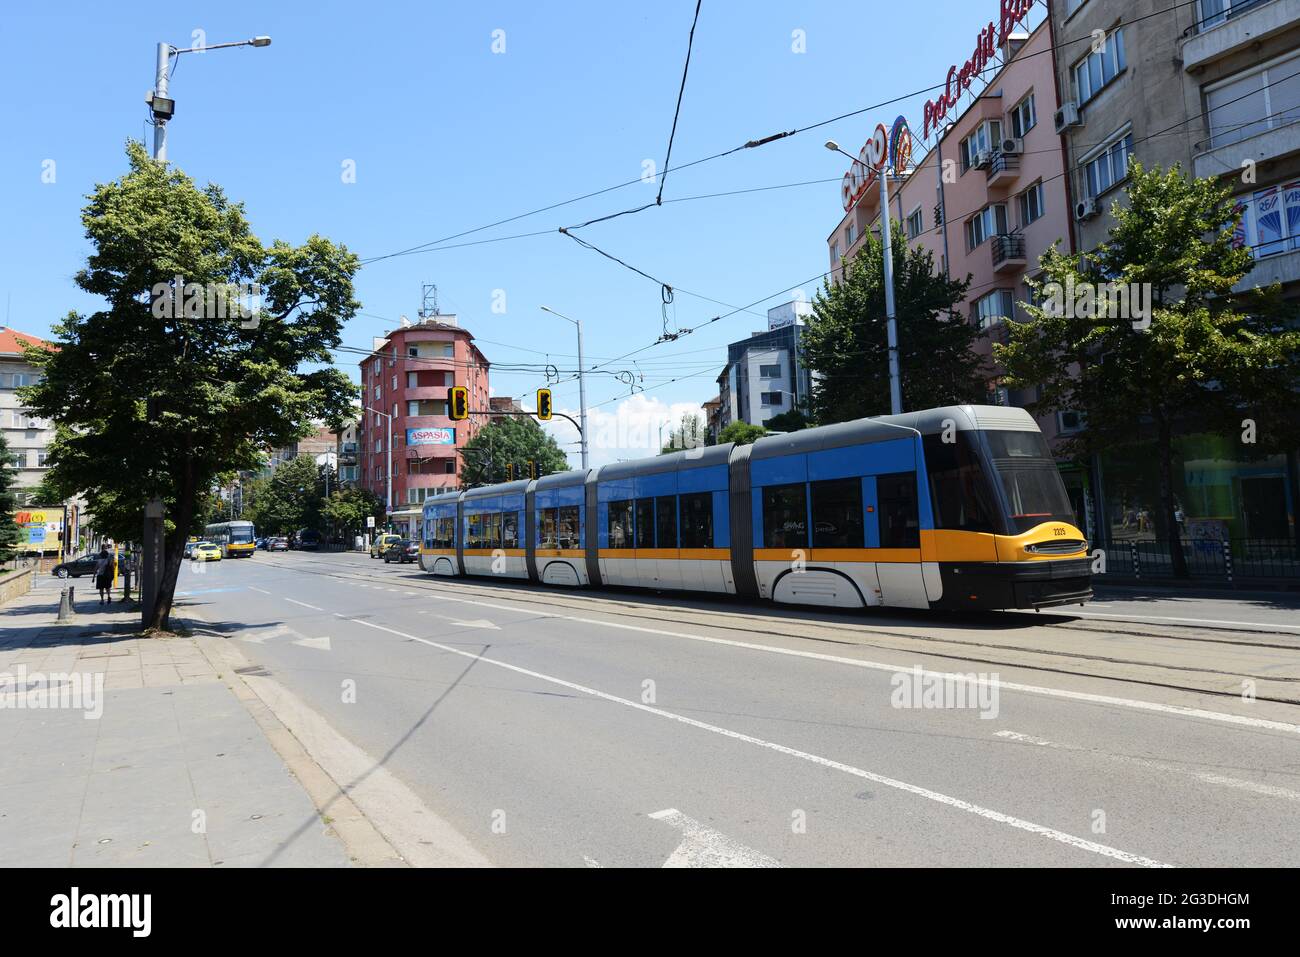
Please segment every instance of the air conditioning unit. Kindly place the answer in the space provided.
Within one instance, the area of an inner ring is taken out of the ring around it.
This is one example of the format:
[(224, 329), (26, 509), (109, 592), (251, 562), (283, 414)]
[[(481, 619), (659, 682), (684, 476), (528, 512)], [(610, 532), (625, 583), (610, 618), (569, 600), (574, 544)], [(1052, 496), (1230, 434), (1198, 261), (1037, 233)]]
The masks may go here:
[(1099, 202), (1096, 198), (1088, 198), (1077, 203), (1075, 209), (1075, 219), (1081, 222), (1090, 220), (1100, 215), (1101, 211), (1101, 206)]
[(1024, 143), (1023, 139), (1012, 137), (1002, 138), (1000, 150), (1005, 155), (1019, 155), (1024, 153)]
[(991, 164), (993, 159), (993, 155), (992, 151), (985, 150), (977, 153), (973, 165), (973, 169), (987, 169)]
[(1078, 106), (1073, 102), (1066, 102), (1054, 115), (1054, 123), (1056, 132), (1060, 134), (1069, 129), (1084, 126)]

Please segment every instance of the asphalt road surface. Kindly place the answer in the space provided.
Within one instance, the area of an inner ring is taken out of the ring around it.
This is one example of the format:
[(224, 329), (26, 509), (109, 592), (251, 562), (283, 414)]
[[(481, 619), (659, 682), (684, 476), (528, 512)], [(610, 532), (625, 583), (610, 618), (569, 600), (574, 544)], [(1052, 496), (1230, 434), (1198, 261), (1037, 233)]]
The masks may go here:
[(509, 866), (1296, 866), (1300, 858), (1300, 616), (1283, 601), (1108, 595), (1085, 609), (956, 617), (907, 612), (833, 613), (629, 591), (573, 592), (495, 581), (433, 579), (414, 566), (386, 565), (359, 554), (294, 553), (184, 567), (179, 587), (185, 610), (244, 657), (262, 696), (408, 861)]

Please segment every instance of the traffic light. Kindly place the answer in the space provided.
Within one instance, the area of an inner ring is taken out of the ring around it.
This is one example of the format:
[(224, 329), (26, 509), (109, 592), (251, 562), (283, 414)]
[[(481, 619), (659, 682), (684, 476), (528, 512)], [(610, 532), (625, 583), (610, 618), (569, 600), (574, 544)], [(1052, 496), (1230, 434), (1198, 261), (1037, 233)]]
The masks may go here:
[(468, 391), (466, 387), (460, 386), (454, 386), (449, 388), (447, 397), (449, 416), (454, 421), (466, 420), (469, 416), (468, 401)]
[(507, 481), (514, 481), (515, 477), (515, 467), (513, 463), (509, 463), (506, 465)]
[(537, 416), (540, 421), (548, 421), (552, 419), (552, 394), (550, 388), (539, 388), (536, 395), (537, 401)]
[(529, 475), (530, 479), (537, 480), (537, 469), (535, 460), (528, 460)]

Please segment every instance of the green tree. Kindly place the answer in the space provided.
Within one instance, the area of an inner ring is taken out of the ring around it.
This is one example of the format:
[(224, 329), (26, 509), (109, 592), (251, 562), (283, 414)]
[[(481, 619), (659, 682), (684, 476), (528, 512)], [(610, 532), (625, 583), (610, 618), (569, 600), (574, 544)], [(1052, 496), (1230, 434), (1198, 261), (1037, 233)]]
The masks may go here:
[(734, 443), (738, 445), (747, 445), (768, 434), (767, 428), (761, 426), (753, 425), (743, 421), (734, 421), (721, 430), (718, 439), (718, 444)]
[[(251, 519), (262, 534), (284, 535), (306, 528), (314, 529), (319, 526), (323, 509), (323, 491), (318, 467), (310, 456), (301, 455), (279, 464), (259, 492)], [(247, 506), (244, 514), (250, 514)]]
[(774, 416), (767, 420), (766, 427), (773, 432), (795, 432), (810, 427), (812, 423), (808, 416), (800, 409), (793, 409), (784, 413)]
[[(889, 366), (882, 243), (870, 235), (859, 252), (847, 265), (844, 279), (838, 283), (824, 282), (801, 339), (804, 364), (816, 373), (808, 410), (815, 422), (826, 424), (889, 413), (890, 407)], [(982, 360), (972, 349), (979, 333), (957, 308), (966, 296), (970, 280), (949, 279), (935, 272), (932, 254), (899, 241), (892, 245), (903, 410), (915, 410), (983, 401), (988, 393)]]
[(376, 520), (376, 527), (382, 527), (385, 517), (385, 504), (379, 497), (367, 489), (355, 486), (348, 486), (341, 489), (332, 490), (323, 510), (324, 515), (337, 532), (347, 535), (361, 533), (367, 528), (367, 518), (373, 516)]
[(566, 455), (549, 435), (529, 416), (503, 416), (481, 428), (462, 450), (461, 482), (465, 487), (506, 482), (507, 476), (506, 465), (514, 464), (516, 478), (528, 477), (528, 461), (535, 461), (540, 474), (549, 474), (567, 470), (569, 466)]
[[(56, 327), (57, 351), (27, 350), (27, 359), (42, 368), (43, 380), (23, 393), (24, 404), (61, 426), (51, 449), (53, 483), (64, 498), (82, 492), (99, 528), (118, 539), (138, 539), (146, 500), (159, 497), (169, 517), (164, 570), (150, 626), (166, 629), (186, 538), (202, 519), (203, 498), (221, 472), (256, 468), (264, 448), (281, 447), (311, 433), (313, 420), (339, 421), (356, 391), (345, 374), (329, 365), (344, 323), (358, 311), (352, 282), (359, 260), (345, 248), (314, 235), (298, 247), (278, 240), (267, 247), (252, 233), (241, 204), (230, 202), (217, 185), (200, 188), (176, 168), (152, 161), (139, 143), (129, 143), (127, 174), (94, 190), (81, 218), (93, 251), (75, 280), (82, 290), (104, 300), (102, 309), (86, 315), (71, 312)], [(249, 316), (241, 315), (231, 288), (254, 283), (260, 296)]]
[[(1217, 180), (1185, 176), (1180, 168), (1148, 170), (1135, 161), (1131, 166), (1126, 204), (1116, 201), (1108, 240), (1087, 257), (1050, 250), (1041, 258), (1040, 305), (1027, 307), (1028, 322), (1011, 326), (1009, 344), (994, 348), (1012, 388), (1039, 386), (1034, 412), (1074, 409), (1086, 414), (1087, 429), (1067, 449), (1084, 454), (1146, 440), (1154, 442), (1160, 501), (1157, 528), (1169, 539), (1172, 568), (1179, 578), (1188, 575), (1175, 516), (1173, 441), (1181, 432), (1244, 434), (1247, 419), (1257, 424), (1255, 452), (1290, 449), (1300, 440), (1300, 339), (1275, 288), (1232, 293), (1254, 265), (1251, 252), (1234, 244), (1234, 231), (1240, 216), (1227, 185)], [(1123, 290), (1128, 300), (1099, 294), (1110, 289)]]
[(0, 566), (14, 560), (20, 533), (19, 528), (14, 521), (14, 514), (18, 509), (17, 497), (13, 487), (17, 475), (11, 464), (9, 448), (3, 434), (0, 434)]

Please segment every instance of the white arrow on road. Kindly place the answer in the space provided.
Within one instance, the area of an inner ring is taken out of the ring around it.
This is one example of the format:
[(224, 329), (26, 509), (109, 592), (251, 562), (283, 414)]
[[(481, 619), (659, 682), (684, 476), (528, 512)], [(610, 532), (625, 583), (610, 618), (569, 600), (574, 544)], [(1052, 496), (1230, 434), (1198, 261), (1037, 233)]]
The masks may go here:
[(662, 866), (666, 868), (764, 868), (783, 867), (780, 862), (730, 838), (675, 809), (670, 808), (648, 815), (652, 819), (665, 822), (682, 832), (683, 840)]
[(462, 620), (447, 616), (432, 613), (433, 616), (449, 622), (450, 624), (461, 627), (490, 629), (491, 630), (500, 630), (499, 626), (487, 619)]
[(234, 637), (238, 640), (251, 643), (261, 644), (272, 638), (290, 635), (297, 635), (298, 633), (283, 625), (279, 625), (266, 628), (258, 629), (237, 633)]
[(330, 640), (328, 636), (323, 636), (316, 638), (311, 638), (303, 637), (291, 643), (301, 646), (320, 650), (331, 651)]

